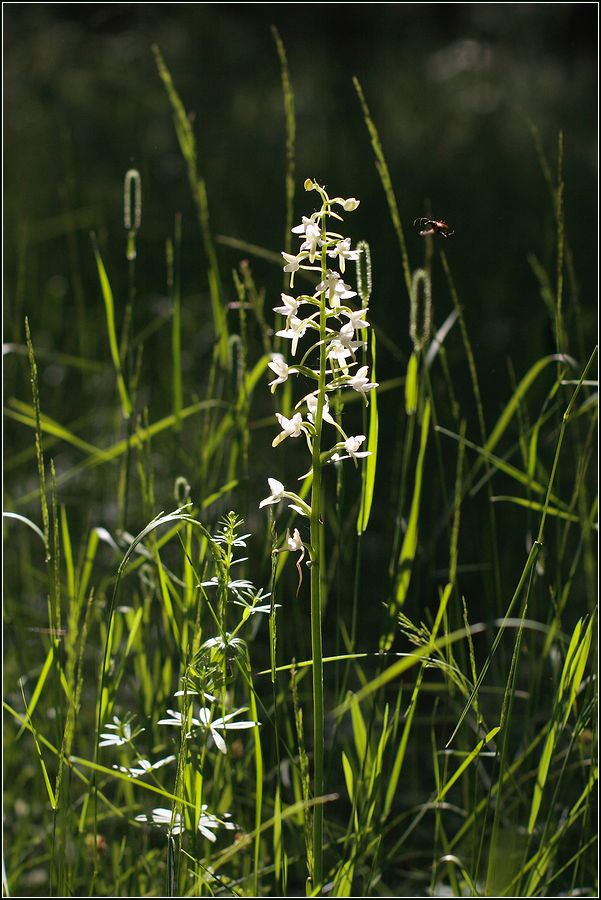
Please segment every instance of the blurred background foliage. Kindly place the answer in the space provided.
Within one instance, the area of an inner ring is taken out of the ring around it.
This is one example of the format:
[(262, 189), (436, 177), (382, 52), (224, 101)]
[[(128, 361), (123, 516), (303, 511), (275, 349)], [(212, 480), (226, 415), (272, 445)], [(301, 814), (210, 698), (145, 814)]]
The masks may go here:
[[(166, 290), (165, 240), (172, 235), (175, 215), (182, 212), (182, 357), (186, 403), (203, 396), (213, 339), (204, 250), (166, 95), (150, 47), (157, 42), (187, 110), (193, 114), (202, 175), (206, 178), (213, 231), (279, 252), (285, 237), (285, 124), (279, 65), (270, 26), (276, 24), (287, 51), (297, 119), (295, 220), (308, 210), (301, 182), (310, 175), (336, 193), (361, 198), (360, 211), (347, 223), (355, 240), (368, 240), (373, 264), (372, 324), (387, 341), (379, 347), (378, 381), (404, 375), (409, 352), (408, 307), (398, 248), (351, 76), (360, 79), (387, 158), (408, 242), (412, 269), (422, 264), (425, 244), (411, 227), (414, 217), (430, 213), (448, 220), (456, 233), (445, 247), (474, 348), (489, 430), (522, 374), (541, 356), (554, 350), (552, 323), (527, 257), (534, 253), (553, 281), (556, 263), (556, 229), (553, 206), (527, 119), (536, 125), (554, 177), (559, 130), (565, 133), (565, 227), (579, 293), (565, 297), (570, 351), (583, 365), (595, 325), (597, 241), (596, 5), (592, 4), (390, 4), (310, 5), (16, 4), (5, 7), (5, 341), (24, 345), (24, 315), (29, 317), (40, 370), (42, 411), (103, 447), (118, 438), (104, 314), (89, 233), (97, 232), (121, 319), (128, 289), (121, 191), (125, 171), (134, 165), (142, 174), (143, 206), (136, 267), (137, 293), (134, 332), (145, 345), (139, 401), (154, 422), (171, 411), (170, 308)], [(403, 396), (394, 390), (381, 398), (382, 432), (376, 505), (368, 542), (368, 565), (386, 565), (390, 547), (381, 541), (392, 460)], [(65, 484), (59, 495), (82, 525), (116, 526), (115, 477), (86, 475)], [(266, 495), (266, 476), (302, 470), (270, 451), (271, 428), (253, 433), (249, 525), (262, 526), (255, 501)], [(156, 459), (156, 510), (171, 507), (174, 476), (184, 474), (194, 487), (195, 461), (175, 435), (164, 439)], [(471, 438), (479, 437), (462, 343), (456, 327), (446, 342), (449, 364)], [(27, 359), (20, 351), (5, 362), (6, 396), (30, 401)], [(255, 283), (265, 288), (268, 316), (283, 284), (279, 266), (250, 257)], [(8, 421), (5, 446), (14, 463), (32, 454), (32, 431)], [(453, 308), (441, 267), (435, 257), (433, 276), (434, 317), (439, 326)], [(229, 273), (246, 255), (221, 244), (218, 249), (228, 300), (237, 299)], [(8, 483), (10, 503), (36, 488), (36, 473), (32, 455), (28, 466), (19, 469), (18, 488)], [(73, 448), (59, 444), (55, 460), (59, 475), (80, 458)], [(255, 414), (269, 413), (267, 391), (257, 390)], [(86, 358), (89, 367), (65, 365), (58, 353)], [(441, 424), (450, 424), (448, 400), (439, 410)], [(141, 511), (128, 525), (133, 532), (145, 524)], [(471, 537), (475, 558), (481, 558), (476, 527)], [(522, 535), (515, 539), (519, 561), (525, 552)], [(580, 327), (574, 327), (576, 300), (582, 309)], [(19, 511), (37, 510), (36, 498)]]

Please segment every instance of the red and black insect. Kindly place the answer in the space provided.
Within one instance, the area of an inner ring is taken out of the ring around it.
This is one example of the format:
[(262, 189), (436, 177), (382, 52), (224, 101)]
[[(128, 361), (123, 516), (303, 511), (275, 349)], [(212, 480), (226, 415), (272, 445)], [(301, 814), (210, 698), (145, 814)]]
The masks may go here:
[(436, 220), (425, 218), (418, 218), (413, 222), (414, 227), (418, 226), (420, 230), (419, 232), (420, 236), (428, 236), (436, 234), (440, 234), (444, 238), (450, 237), (454, 232), (446, 222), (442, 220)]

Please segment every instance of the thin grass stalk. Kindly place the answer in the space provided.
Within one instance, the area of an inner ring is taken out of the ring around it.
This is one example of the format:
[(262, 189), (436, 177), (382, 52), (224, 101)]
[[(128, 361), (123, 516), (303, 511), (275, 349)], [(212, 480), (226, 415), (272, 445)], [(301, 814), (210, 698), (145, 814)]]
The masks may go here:
[(182, 232), (182, 221), (181, 214), (176, 214), (173, 241), (169, 239), (166, 246), (167, 270), (167, 283), (168, 293), (171, 299), (173, 311), (172, 334), (172, 380), (173, 412), (176, 422), (175, 429), (178, 433), (181, 429), (181, 412), (183, 405), (183, 394), (181, 348), (181, 293), (179, 257), (180, 259)]
[(376, 162), (376, 166), (385, 194), (394, 228), (398, 238), (401, 252), (403, 274), (408, 296), (411, 297), (411, 272), (406, 242), (390, 174), (384, 155), (377, 129), (371, 116), (370, 110), (365, 98), (363, 90), (358, 78), (354, 77), (353, 83), (360, 102), (366, 126), (370, 136)]
[(154, 54), (156, 66), (172, 107), (175, 129), (180, 149), (187, 165), (189, 182), (192, 194), (196, 207), (203, 244), (208, 262), (208, 280), (217, 352), (220, 365), (223, 369), (229, 369), (229, 353), (228, 349), (229, 337), (226, 314), (223, 304), (223, 293), (217, 258), (210, 225), (208, 201), (205, 180), (198, 174), (196, 143), (192, 125), (173, 83), (171, 75), (156, 44), (152, 48)]
[[(464, 317), (462, 308), (460, 304), (450, 270), (445, 252), (441, 248), (440, 256), (454, 306), (457, 312), (464, 346), (468, 363), (478, 418), (482, 444), (486, 445), (487, 436), (482, 399), (475, 360)], [(489, 480), (487, 484), (488, 498), (488, 510), (495, 590), (495, 599), (500, 599), (502, 595), (502, 590), (497, 536), (496, 519), (492, 501), (492, 487)], [(490, 468), (487, 459), (485, 465), (488, 473)]]
[[(294, 93), (291, 84), (286, 49), (276, 25), (272, 25), (271, 30), (277, 52), (280, 65), (286, 124), (286, 166), (285, 187), (286, 209), (286, 225), (284, 239), (284, 250), (290, 254), (292, 243), (292, 234), (291, 230), (293, 226), (295, 186), (295, 158), (296, 126), (294, 102)], [(287, 284), (286, 276), (284, 274), (284, 290), (286, 290)]]

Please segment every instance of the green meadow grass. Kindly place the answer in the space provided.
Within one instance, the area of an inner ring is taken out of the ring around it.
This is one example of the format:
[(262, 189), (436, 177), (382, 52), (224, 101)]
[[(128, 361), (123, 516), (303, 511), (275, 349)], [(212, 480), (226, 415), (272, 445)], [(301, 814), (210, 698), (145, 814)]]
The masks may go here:
[[(267, 364), (279, 345), (268, 299), (252, 268), (256, 258), (281, 266), (279, 250), (215, 235), (193, 127), (158, 47), (155, 56), (195, 206), (205, 257), (207, 351), (194, 381), (182, 363), (189, 337), (182, 325), (181, 219), (165, 229), (165, 265), (170, 314), (139, 329), (137, 176), (127, 175), (125, 235), (93, 235), (89, 246), (96, 281), (86, 287), (104, 308), (104, 334), (79, 334), (79, 346), (96, 347), (97, 355), (45, 355), (37, 348), (34, 315), (22, 325), (23, 342), (11, 346), (21, 389), (7, 397), (5, 417), (29, 442), (6, 456), (5, 512), (5, 784), (4, 889), (6, 895), (111, 896), (596, 896), (597, 687), (596, 678), (596, 347), (581, 325), (564, 211), (561, 135), (555, 170), (532, 126), (556, 231), (553, 268), (531, 259), (554, 338), (554, 353), (509, 365), (503, 409), (488, 409), (448, 245), (427, 237), (422, 260), (409, 258), (407, 225), (363, 89), (354, 84), (398, 244), (410, 354), (376, 320), (369, 349), (380, 387), (367, 410), (343, 397), (373, 453), (358, 468), (330, 467), (324, 475), (323, 504), (326, 535), (317, 576), (284, 550), (286, 529), (302, 526), (297, 515), (257, 510), (268, 480), (295, 466), (269, 448), (277, 411), (289, 416), (296, 400), (291, 390), (269, 394)], [(313, 699), (309, 583), (321, 578), (325, 723), (324, 790), (314, 795)], [(73, 422), (46, 414), (40, 360), (66, 366), (74, 385), (95, 377), (98, 402)], [(287, 163), (282, 248), (290, 251), (290, 229), (301, 206), (296, 169), (294, 97), (282, 38), (274, 31), (284, 96)], [(170, 408), (157, 415), (148, 400), (153, 376), (169, 382)], [(376, 310), (367, 247), (358, 276), (360, 299)], [(120, 239), (125, 247), (118, 295), (108, 261)], [(244, 256), (234, 271), (224, 270), (219, 251), (226, 244)], [(388, 563), (377, 574), (370, 569), (375, 534)], [(201, 719), (202, 692), (217, 698), (212, 724)], [(378, 376), (384, 351), (397, 361), (397, 376)], [(444, 322), (436, 317), (437, 291), (453, 309)], [(322, 847), (315, 847), (315, 819), (323, 822)], [(150, 369), (143, 353), (148, 342), (154, 350)], [(216, 724), (238, 709), (227, 730)], [(297, 491), (306, 497), (310, 478)]]

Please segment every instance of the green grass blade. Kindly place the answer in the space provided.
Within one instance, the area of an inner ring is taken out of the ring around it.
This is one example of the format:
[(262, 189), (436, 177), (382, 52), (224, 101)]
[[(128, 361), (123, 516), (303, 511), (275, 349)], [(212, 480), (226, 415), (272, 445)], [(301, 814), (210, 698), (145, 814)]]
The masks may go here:
[(545, 511), (548, 515), (557, 517), (570, 522), (578, 523), (581, 521), (580, 517), (574, 514), (530, 500), (523, 498), (512, 496), (497, 495), (490, 498), (492, 502), (509, 502), (514, 504), (537, 512), (541, 512)]
[(91, 237), (104, 305), (110, 350), (117, 381), (117, 385), (120, 398), (122, 413), (125, 420), (130, 417), (133, 409), (125, 383), (115, 325), (115, 318), (113, 294), (108, 276), (103, 262), (95, 235), (92, 233)]
[(437, 803), (441, 801), (460, 778), (468, 767), (478, 756), (484, 747), (493, 740), (500, 730), (500, 725), (490, 730), (485, 736), (467, 756), (458, 767), (451, 777), (440, 790), (436, 799)]
[(290, 254), (292, 243), (292, 235), (291, 230), (293, 226), (295, 186), (295, 160), (296, 126), (294, 100), (294, 95), (290, 78), (287, 56), (284, 44), (276, 26), (272, 25), (271, 29), (280, 63), (282, 90), (284, 101), (286, 128), (286, 169), (285, 186), (286, 208), (286, 225), (284, 237), (284, 250)]
[[(362, 492), (357, 523), (357, 534), (362, 534), (368, 526), (373, 501), (377, 464), (379, 423), (377, 393), (377, 389), (370, 391), (369, 422), (369, 431), (366, 449), (372, 454), (365, 458), (363, 467)], [(371, 340), (372, 368), (371, 378), (375, 380), (376, 376), (376, 346), (375, 333), (372, 332)]]
[(577, 364), (572, 358), (559, 354), (552, 354), (539, 359), (522, 378), (508, 403), (506, 405), (483, 448), (485, 453), (490, 453), (497, 445), (532, 385), (541, 373), (548, 365), (558, 362), (565, 362), (576, 368)]
[[(27, 704), (22, 684), (20, 686), (25, 710), (27, 725), (28, 729), (32, 735), (34, 742), (43, 779), (50, 803), (51, 808), (55, 810), (57, 805), (55, 795), (53, 791), (49, 775), (42, 753), (37, 731), (33, 725), (31, 718), (31, 711)], [(50, 659), (54, 658), (52, 653)]]
[[(427, 401), (422, 415), (420, 444), (414, 479), (414, 489), (409, 518), (399, 558), (399, 573), (395, 590), (395, 597), (389, 608), (391, 617), (395, 617), (398, 610), (404, 605), (409, 587), (418, 541), (418, 526), (425, 456), (429, 433), (430, 419), (430, 402)], [(391, 646), (394, 634), (394, 625), (391, 626), (381, 643), (382, 649), (387, 649)]]
[(10, 519), (14, 519), (22, 522), (34, 531), (40, 538), (45, 545), (46, 543), (44, 534), (41, 530), (36, 524), (26, 517), (16, 513), (8, 512), (3, 512), (3, 518)]
[(393, 224), (400, 246), (404, 278), (408, 295), (410, 299), (412, 279), (405, 237), (389, 170), (384, 155), (377, 129), (373, 120), (360, 83), (357, 77), (353, 77), (353, 83), (361, 105), (365, 123), (369, 133), (376, 162), (376, 167), (384, 190)]

